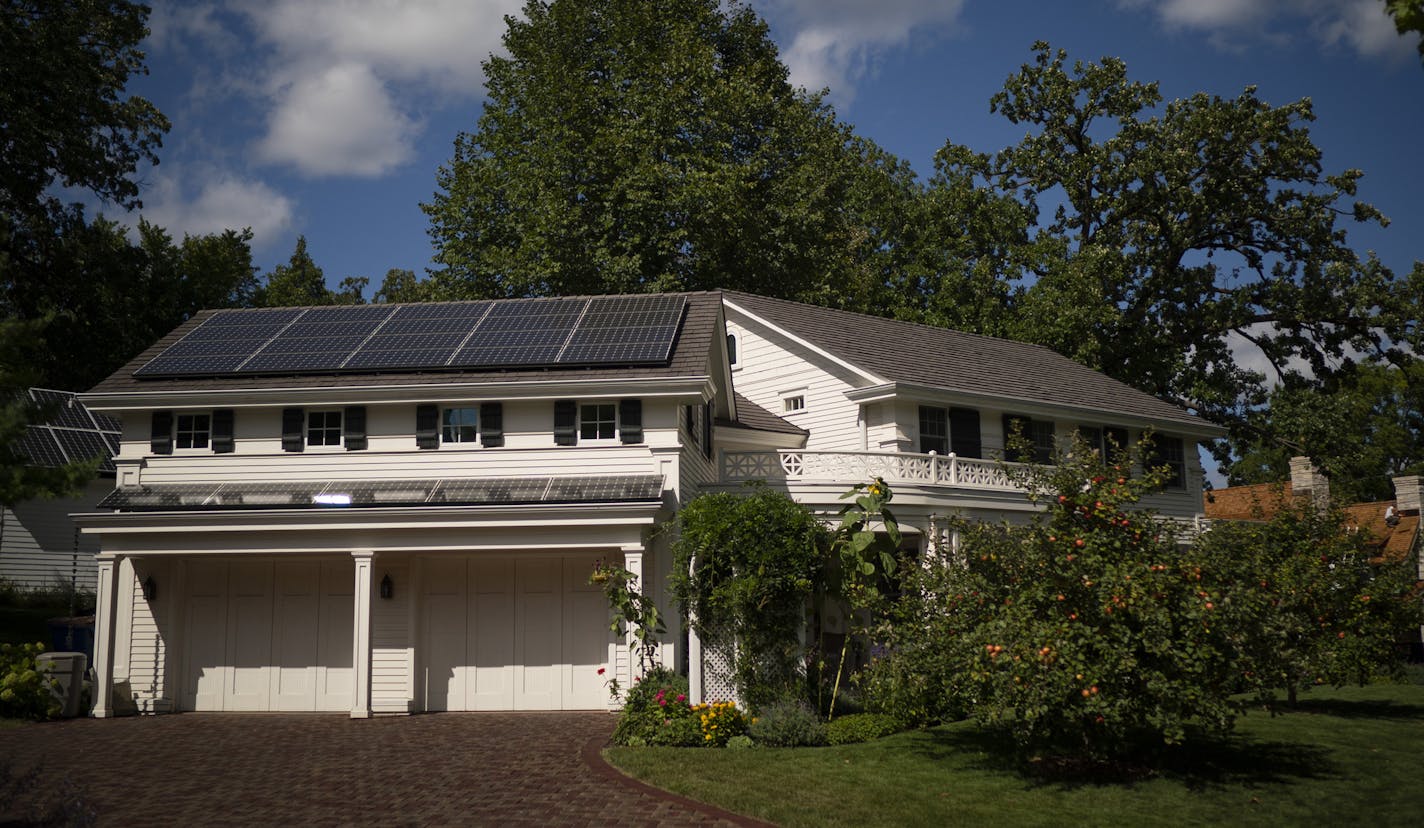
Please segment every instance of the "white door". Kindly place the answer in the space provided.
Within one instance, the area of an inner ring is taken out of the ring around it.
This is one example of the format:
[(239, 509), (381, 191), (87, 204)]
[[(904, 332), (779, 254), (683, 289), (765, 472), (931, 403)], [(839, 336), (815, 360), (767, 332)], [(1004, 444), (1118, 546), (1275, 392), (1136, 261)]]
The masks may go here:
[(423, 578), (425, 694), (426, 710), (543, 710), (600, 709), (607, 705), (607, 692), (597, 672), (606, 660), (609, 640), (607, 607), (601, 592), (586, 583), (594, 556), (433, 558), (427, 561)]
[(345, 711), (351, 709), (353, 584), (352, 564), (345, 561), (288, 560), (237, 560), (229, 561), (197, 561), (189, 564), (184, 653), (184, 679), (180, 709), (208, 711)]

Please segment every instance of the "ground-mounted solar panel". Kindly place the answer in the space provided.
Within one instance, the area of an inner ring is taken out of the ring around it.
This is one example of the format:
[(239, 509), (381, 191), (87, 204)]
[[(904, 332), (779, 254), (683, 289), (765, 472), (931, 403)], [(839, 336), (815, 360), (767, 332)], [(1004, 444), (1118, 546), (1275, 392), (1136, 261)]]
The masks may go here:
[(65, 465), (68, 461), (51, 429), (41, 426), (30, 426), (18, 444), (19, 452), (25, 456), (31, 465), (39, 467), (56, 468)]
[(60, 427), (94, 430), (96, 425), (86, 408), (78, 402), (73, 393), (46, 389), (32, 388), (29, 393), (34, 401), (46, 407), (48, 415), (47, 424)]
[(602, 364), (606, 363), (635, 364), (664, 362), (670, 357), (687, 301), (682, 296), (646, 296), (595, 297), (559, 357), (559, 364)]
[(485, 367), (554, 365), (588, 304), (588, 298), (568, 299), (538, 299), (497, 303), (452, 358), (449, 364), (453, 367)]
[(87, 431), (54, 427), (51, 431), (70, 461), (82, 461), (105, 457), (109, 451), (109, 447), (100, 433), (91, 430)]
[(342, 367), (346, 369), (443, 368), (449, 363), (452, 356), (493, 306), (492, 301), (399, 305), (390, 318), (349, 357)]
[(277, 308), (255, 310), (229, 310), (217, 312), (135, 372), (135, 376), (166, 376), (229, 374), (304, 312), (301, 308)]
[(269, 341), (236, 369), (240, 373), (274, 373), (338, 370), (349, 358), (394, 312), (394, 307), (383, 305), (363, 305), (310, 308)]

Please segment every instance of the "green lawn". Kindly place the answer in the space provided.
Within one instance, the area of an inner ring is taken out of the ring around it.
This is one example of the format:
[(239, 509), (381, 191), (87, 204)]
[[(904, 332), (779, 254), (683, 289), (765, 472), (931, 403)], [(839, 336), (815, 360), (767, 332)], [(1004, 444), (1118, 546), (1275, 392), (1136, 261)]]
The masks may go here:
[(963, 722), (859, 745), (810, 749), (707, 750), (666, 748), (611, 748), (605, 754), (614, 765), (649, 783), (735, 811), (790, 826), (998, 824), (1017, 825), (1313, 825), (1324, 824), (1417, 825), (1424, 821), (1424, 787), (1419, 784), (1419, 769), (1424, 766), (1424, 685), (1404, 684), (1316, 691), (1302, 697), (1300, 710), (1275, 717), (1255, 710), (1243, 718), (1231, 740), (1193, 746), (1172, 756), (1159, 771), (1114, 778), (1074, 778), (1018, 769), (971, 723)]

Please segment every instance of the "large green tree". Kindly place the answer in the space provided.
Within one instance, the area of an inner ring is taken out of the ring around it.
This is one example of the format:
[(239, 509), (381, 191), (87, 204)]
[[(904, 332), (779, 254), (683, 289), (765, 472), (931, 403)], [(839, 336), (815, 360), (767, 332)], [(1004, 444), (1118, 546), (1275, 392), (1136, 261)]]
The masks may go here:
[(504, 56), (493, 56), (485, 65), (489, 98), (476, 130), (457, 137), (452, 159), (437, 174), (438, 191), (425, 207), (436, 247), (435, 286), (442, 296), (476, 297), (733, 288), (844, 305), (865, 305), (891, 272), (884, 255), (905, 215), (896, 215), (897, 199), (915, 189), (909, 168), (841, 124), (820, 96), (793, 89), (763, 20), (741, 3), (712, 0), (529, 0), (521, 18), (508, 18)]
[(336, 291), (327, 287), (324, 272), (315, 262), (308, 251), (305, 236), (299, 236), (292, 254), (286, 264), (276, 266), (265, 278), (265, 282), (254, 292), (253, 305), (264, 307), (352, 304), (364, 303), (363, 292), (369, 281), (366, 277), (349, 277), (343, 280)]
[[(1346, 241), (1349, 221), (1385, 223), (1375, 208), (1355, 200), (1359, 170), (1327, 173), (1307, 126), (1315, 118), (1308, 99), (1273, 107), (1249, 88), (1233, 99), (1201, 94), (1164, 103), (1156, 84), (1132, 81), (1120, 59), (1069, 64), (1065, 53), (1038, 42), (1033, 60), (1009, 79), (990, 107), (1027, 131), (1021, 142), (987, 155), (950, 143), (940, 152), (930, 195), (958, 211), (948, 226), (966, 228), (966, 236), (940, 242), (945, 249), (963, 248), (951, 283), (972, 286), (982, 268), (1019, 287), (999, 286), (982, 311), (1008, 335), (1048, 346), (1138, 387), (1236, 427), (1242, 440), (1246, 416), (1265, 402), (1270, 383), (1317, 389), (1363, 356), (1406, 365), (1414, 358), (1400, 346), (1417, 327), (1420, 298), (1376, 259), (1358, 256)], [(1255, 352), (1270, 366), (1264, 374), (1241, 356)]]

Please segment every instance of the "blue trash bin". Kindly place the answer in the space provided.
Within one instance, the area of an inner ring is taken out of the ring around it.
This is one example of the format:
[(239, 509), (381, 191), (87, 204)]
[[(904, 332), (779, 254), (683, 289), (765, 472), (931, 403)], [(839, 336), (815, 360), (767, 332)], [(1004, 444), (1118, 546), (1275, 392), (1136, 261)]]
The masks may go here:
[(94, 616), (78, 616), (80, 617), (54, 618), (47, 622), (51, 636), (51, 645), (54, 651), (65, 652), (81, 652), (85, 654), (89, 664), (93, 662), (94, 644)]

